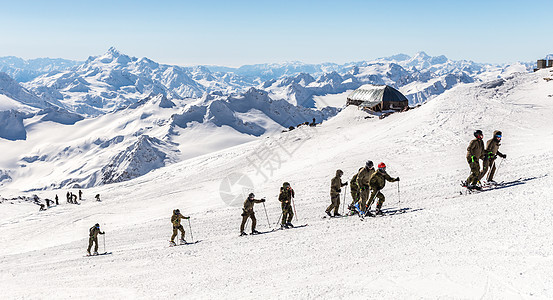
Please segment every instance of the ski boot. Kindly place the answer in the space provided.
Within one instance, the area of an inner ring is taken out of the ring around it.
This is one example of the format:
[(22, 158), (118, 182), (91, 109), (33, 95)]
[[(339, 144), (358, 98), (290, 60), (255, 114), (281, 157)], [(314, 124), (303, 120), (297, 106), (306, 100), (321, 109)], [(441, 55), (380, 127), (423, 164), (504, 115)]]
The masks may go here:
[(240, 234), (240, 236), (246, 236), (247, 234), (246, 233), (242, 231)]
[(94, 251), (93, 255), (96, 255), (94, 256), (99, 255), (97, 251)]
[(282, 223), (281, 225), (281, 229), (289, 229), (288, 224), (286, 223)]
[(375, 213), (375, 215), (384, 215), (381, 209), (379, 208), (378, 207)]
[(186, 244), (186, 241), (183, 239), (181, 239), (179, 240), (180, 244)]
[(170, 241), (170, 246), (176, 246), (176, 243), (174, 241)]
[(289, 228), (293, 228), (294, 226), (291, 222), (287, 222), (289, 223), (286, 223), (287, 227)]
[(365, 211), (365, 216), (373, 217), (376, 216), (367, 209), (366, 213)]
[(334, 213), (334, 217), (341, 217), (342, 215), (338, 213), (336, 213), (335, 215)]
[(326, 211), (326, 213), (328, 217), (332, 217), (331, 213), (328, 211)]
[(91, 256), (91, 252), (89, 251), (87, 251), (88, 256)]
[(260, 234), (260, 232), (256, 230), (252, 230), (252, 234), (251, 232), (252, 235)]

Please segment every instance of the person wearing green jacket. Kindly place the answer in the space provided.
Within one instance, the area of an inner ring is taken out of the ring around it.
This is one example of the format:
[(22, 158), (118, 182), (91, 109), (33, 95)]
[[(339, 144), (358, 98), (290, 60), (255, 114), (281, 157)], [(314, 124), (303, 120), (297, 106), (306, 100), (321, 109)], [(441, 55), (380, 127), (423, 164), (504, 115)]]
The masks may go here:
[(265, 202), (265, 198), (260, 200), (255, 199), (255, 195), (251, 192), (248, 197), (244, 202), (243, 213), (240, 215), (243, 217), (242, 222), (240, 228), (240, 236), (247, 235), (244, 231), (245, 227), (245, 225), (248, 219), (251, 218), (252, 222), (252, 234), (259, 234), (259, 232), (255, 229), (256, 227), (256, 219), (253, 207), (255, 203), (261, 203)]
[(190, 219), (190, 217), (186, 216), (186, 217), (181, 214), (179, 209), (175, 209), (171, 218), (171, 222), (173, 226), (173, 233), (171, 237), (170, 244), (174, 246), (176, 244), (174, 240), (180, 230), (181, 234), (180, 243), (186, 243), (185, 238), (185, 231), (182, 225), (181, 224), (181, 219)]
[(376, 215), (381, 215), (383, 214), (381, 209), (383, 204), (385, 200), (385, 196), (380, 191), (385, 187), (386, 181), (393, 182), (400, 181), (400, 177), (392, 178), (386, 171), (386, 164), (382, 162), (378, 165), (378, 169), (371, 177), (369, 184), (371, 191), (371, 195), (367, 206), (365, 212), (366, 215), (373, 216), (370, 212), (370, 208), (376, 197), (379, 199), (377, 204)]
[(502, 132), (497, 130), (493, 132), (493, 138), (489, 140), (488, 139), (484, 153), (486, 159), (484, 159), (482, 171), (480, 175), (480, 180), (485, 176), (489, 168), (489, 173), (487, 177), (487, 182), (494, 183), (493, 179), (496, 169), (495, 160), (497, 156), (504, 158), (507, 156), (499, 151), (500, 144), (502, 137)]
[(100, 230), (100, 226), (98, 223), (89, 229), (89, 244), (87, 250), (88, 255), (92, 255), (90, 251), (94, 243), (94, 251), (93, 255), (98, 255), (98, 234), (106, 234)]
[(476, 130), (474, 133), (475, 138), (470, 142), (467, 148), (467, 153), (466, 158), (470, 168), (471, 173), (467, 179), (466, 184), (467, 188), (476, 189), (480, 189), (477, 185), (481, 175), (479, 159), (485, 159), (484, 154), (484, 149), (483, 134), (481, 130)]

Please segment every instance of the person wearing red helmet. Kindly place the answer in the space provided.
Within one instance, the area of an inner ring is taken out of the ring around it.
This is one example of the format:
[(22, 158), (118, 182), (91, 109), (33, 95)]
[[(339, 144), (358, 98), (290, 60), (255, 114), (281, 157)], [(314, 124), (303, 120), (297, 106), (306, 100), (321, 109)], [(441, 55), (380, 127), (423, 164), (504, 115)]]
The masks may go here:
[(467, 179), (466, 184), (467, 188), (472, 189), (478, 189), (480, 188), (476, 185), (480, 178), (480, 165), (479, 160), (484, 158), (484, 151), (485, 149), (483, 139), (483, 134), (481, 130), (476, 130), (474, 133), (475, 138), (470, 142), (467, 148), (467, 161), (470, 167), (471, 173)]
[(370, 179), (369, 184), (371, 190), (371, 194), (368, 205), (365, 209), (365, 214), (370, 216), (374, 216), (370, 212), (370, 208), (376, 197), (379, 199), (377, 206), (376, 214), (381, 215), (383, 214), (381, 210), (383, 204), (385, 200), (385, 196), (380, 192), (385, 186), (386, 181), (393, 182), (401, 180), (399, 177), (393, 179), (386, 171), (386, 167), (385, 163), (381, 162), (378, 166), (378, 171), (374, 172)]

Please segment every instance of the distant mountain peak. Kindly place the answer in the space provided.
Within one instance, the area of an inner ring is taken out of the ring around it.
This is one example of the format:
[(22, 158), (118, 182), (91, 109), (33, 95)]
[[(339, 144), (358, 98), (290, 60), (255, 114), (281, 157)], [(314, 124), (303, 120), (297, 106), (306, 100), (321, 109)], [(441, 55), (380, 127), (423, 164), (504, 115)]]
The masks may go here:
[(113, 46), (111, 47), (107, 50), (106, 54), (114, 56), (118, 56), (122, 55), (122, 53), (114, 47)]

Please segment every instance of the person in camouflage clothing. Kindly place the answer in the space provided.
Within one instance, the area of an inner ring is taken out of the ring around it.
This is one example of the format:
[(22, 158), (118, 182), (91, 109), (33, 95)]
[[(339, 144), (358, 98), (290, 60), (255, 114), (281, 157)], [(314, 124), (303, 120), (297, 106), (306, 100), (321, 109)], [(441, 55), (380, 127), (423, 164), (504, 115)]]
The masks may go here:
[(483, 168), (479, 178), (481, 180), (485, 176), (489, 168), (489, 173), (487, 177), (487, 182), (494, 182), (493, 179), (496, 170), (495, 161), (496, 157), (499, 156), (506, 159), (506, 155), (500, 152), (499, 148), (502, 136), (502, 132), (497, 130), (493, 132), (493, 138), (487, 141), (486, 148), (484, 152), (485, 158), (483, 164)]
[(173, 233), (171, 237), (170, 244), (172, 245), (176, 245), (176, 244), (174, 240), (180, 230), (181, 234), (180, 243), (186, 243), (185, 238), (185, 231), (182, 225), (181, 224), (181, 219), (191, 219), (189, 218), (191, 217), (187, 216), (186, 217), (181, 214), (179, 209), (175, 209), (171, 218), (171, 222), (173, 226)]
[(244, 231), (244, 227), (249, 217), (252, 221), (252, 234), (259, 234), (259, 232), (255, 229), (256, 227), (256, 218), (253, 209), (254, 204), (257, 203), (261, 203), (265, 202), (265, 198), (260, 200), (254, 199), (255, 195), (251, 192), (248, 197), (244, 202), (243, 213), (240, 215), (243, 217), (242, 222), (240, 228), (240, 236), (247, 235)]
[(280, 192), (278, 200), (281, 202), (282, 214), (282, 218), (281, 227), (286, 228), (293, 227), (293, 224), (291, 222), (294, 216), (293, 208), (292, 207), (292, 203), (295, 193), (288, 182), (284, 182), (282, 187), (280, 188)]
[(98, 234), (106, 234), (100, 230), (100, 226), (97, 222), (94, 226), (90, 228), (89, 233), (89, 244), (87, 250), (88, 255), (91, 255), (90, 249), (91, 250), (93, 244), (95, 244), (94, 249), (94, 255), (98, 255)]
[(480, 165), (479, 160), (485, 158), (484, 153), (485, 148), (484, 147), (483, 138), (483, 134), (481, 130), (476, 130), (474, 133), (475, 139), (472, 140), (467, 148), (467, 155), (466, 157), (470, 167), (471, 173), (467, 179), (466, 184), (467, 188), (471, 188), (480, 189), (477, 185), (480, 178)]
[(341, 178), (343, 174), (343, 170), (337, 170), (334, 178), (332, 178), (331, 183), (330, 194), (331, 198), (331, 202), (330, 206), (327, 207), (326, 211), (325, 211), (328, 216), (332, 217), (331, 212), (333, 209), (334, 211), (334, 217), (341, 216), (338, 212), (340, 204), (340, 198), (341, 188), (349, 183), (342, 183)]
[(383, 204), (385, 200), (385, 196), (380, 191), (385, 187), (386, 181), (391, 182), (400, 181), (399, 177), (395, 178), (395, 179), (389, 176), (386, 171), (386, 166), (382, 161), (378, 166), (378, 171), (374, 172), (370, 179), (369, 185), (371, 190), (371, 195), (367, 206), (365, 212), (366, 215), (373, 216), (370, 212), (370, 208), (375, 199), (378, 198), (379, 200), (377, 204), (376, 215), (382, 215), (382, 211), (381, 209)]
[(350, 182), (350, 192), (352, 197), (352, 201), (348, 208), (350, 211), (355, 212), (355, 207), (358, 202), (359, 202), (360, 192), (360, 188), (357, 183), (357, 178), (359, 173), (364, 167), (358, 170), (351, 179)]
[(373, 162), (369, 160), (366, 163), (365, 167), (360, 170), (357, 176), (357, 185), (359, 186), (360, 194), (360, 199), (358, 202), (356, 207), (357, 211), (361, 212), (365, 210), (367, 202), (369, 198), (370, 192), (370, 182), (371, 176), (375, 173), (374, 166)]

